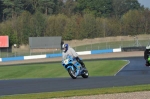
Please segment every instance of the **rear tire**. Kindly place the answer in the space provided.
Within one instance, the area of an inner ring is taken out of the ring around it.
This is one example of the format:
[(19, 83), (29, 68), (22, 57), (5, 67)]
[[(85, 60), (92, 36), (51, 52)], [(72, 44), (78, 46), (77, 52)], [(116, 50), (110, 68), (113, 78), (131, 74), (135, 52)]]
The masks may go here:
[(82, 73), (81, 77), (82, 76), (84, 78), (88, 78), (89, 74), (87, 70), (83, 70)]
[(70, 67), (68, 70), (69, 75), (73, 78), (71, 79), (76, 79), (78, 77), (75, 75), (75, 71), (73, 71)]

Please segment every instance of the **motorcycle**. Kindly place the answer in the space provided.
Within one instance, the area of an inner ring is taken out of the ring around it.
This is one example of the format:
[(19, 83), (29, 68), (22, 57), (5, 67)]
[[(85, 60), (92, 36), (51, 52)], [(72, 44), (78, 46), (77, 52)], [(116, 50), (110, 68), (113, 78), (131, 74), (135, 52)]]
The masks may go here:
[(89, 74), (87, 69), (82, 67), (80, 63), (78, 62), (77, 61), (77, 60), (73, 58), (73, 57), (68, 55), (66, 58), (67, 59), (62, 60), (62, 66), (67, 70), (69, 74), (72, 78), (72, 79), (76, 79), (78, 76), (82, 76), (84, 78), (88, 78)]
[(145, 65), (149, 67), (150, 65), (150, 55), (148, 53), (148, 58)]

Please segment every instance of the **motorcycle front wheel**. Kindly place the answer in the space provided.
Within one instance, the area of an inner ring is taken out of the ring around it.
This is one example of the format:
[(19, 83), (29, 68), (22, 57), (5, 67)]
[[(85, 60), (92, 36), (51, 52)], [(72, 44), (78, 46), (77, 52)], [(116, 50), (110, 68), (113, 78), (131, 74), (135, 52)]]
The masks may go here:
[(77, 72), (73, 71), (70, 67), (68, 70), (69, 75), (74, 79), (76, 79), (77, 78), (76, 73)]

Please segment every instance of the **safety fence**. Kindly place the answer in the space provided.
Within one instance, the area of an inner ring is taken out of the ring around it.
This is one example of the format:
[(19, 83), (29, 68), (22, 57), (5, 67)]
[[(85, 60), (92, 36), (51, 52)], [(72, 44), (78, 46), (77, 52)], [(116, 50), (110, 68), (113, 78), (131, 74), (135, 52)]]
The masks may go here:
[[(124, 50), (130, 50), (129, 48), (134, 47), (138, 47), (145, 46), (150, 44), (150, 35), (146, 34), (147, 35), (137, 35), (136, 37), (134, 36), (121, 36), (113, 37), (97, 38), (89, 39), (79, 40), (63, 41), (68, 44), (72, 47), (78, 52), (88, 51), (97, 50), (109, 49), (122, 48), (128, 48), (126, 49)], [(0, 58), (12, 57), (27, 56), (39, 55), (48, 54), (54, 54), (61, 53), (61, 49), (57, 48), (53, 49), (48, 48), (45, 46), (44, 48), (40, 49), (30, 49), (30, 46), (28, 45), (21, 45), (23, 46), (19, 46), (19, 48), (13, 48), (13, 47), (9, 49), (10, 48), (4, 49), (0, 48)], [(59, 45), (60, 47), (60, 44)]]
[[(22, 60), (36, 59), (47, 58), (51, 58), (62, 57), (62, 54), (60, 53), (56, 53), (54, 54), (47, 54), (39, 55), (25, 56), (12, 57), (0, 58), (0, 62), (17, 61)], [(97, 50), (87, 51), (77, 52), (78, 55), (83, 55), (98, 54), (110, 53), (117, 52), (121, 52), (121, 48), (117, 48), (115, 49), (111, 49)]]

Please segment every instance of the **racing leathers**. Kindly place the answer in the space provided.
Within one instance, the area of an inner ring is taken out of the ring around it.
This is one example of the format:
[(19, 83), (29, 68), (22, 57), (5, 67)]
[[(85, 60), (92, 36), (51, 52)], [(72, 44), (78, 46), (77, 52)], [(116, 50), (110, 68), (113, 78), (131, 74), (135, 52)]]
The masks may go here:
[(78, 56), (78, 55), (75, 51), (74, 49), (69, 46), (67, 51), (66, 52), (62, 52), (62, 56), (63, 60), (66, 59), (67, 55), (69, 55), (76, 59), (82, 66), (84, 69), (85, 67), (85, 66), (83, 62)]

